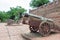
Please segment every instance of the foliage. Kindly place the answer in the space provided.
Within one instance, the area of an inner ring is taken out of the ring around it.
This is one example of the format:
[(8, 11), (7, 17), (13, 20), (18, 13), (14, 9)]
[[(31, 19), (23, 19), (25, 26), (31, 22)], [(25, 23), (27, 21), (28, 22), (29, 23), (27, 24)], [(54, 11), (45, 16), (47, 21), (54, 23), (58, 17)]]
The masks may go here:
[(9, 16), (6, 12), (2, 11), (4, 12), (0, 11), (0, 20), (2, 21), (6, 21), (9, 17)]
[(17, 8), (11, 7), (9, 11), (5, 12), (6, 11), (0, 11), (0, 20), (3, 22), (8, 20), (9, 19), (17, 20), (21, 18), (21, 17), (24, 13), (25, 12), (27, 11), (23, 8), (19, 6), (15, 7)]
[(9, 12), (8, 10), (9, 15), (10, 13), (10, 18), (14, 20), (18, 20), (22, 15), (25, 11), (26, 12), (27, 11), (23, 8), (19, 6), (15, 7), (17, 8), (11, 7)]
[(38, 7), (42, 5), (46, 4), (50, 1), (48, 0), (31, 0), (30, 5), (32, 7)]

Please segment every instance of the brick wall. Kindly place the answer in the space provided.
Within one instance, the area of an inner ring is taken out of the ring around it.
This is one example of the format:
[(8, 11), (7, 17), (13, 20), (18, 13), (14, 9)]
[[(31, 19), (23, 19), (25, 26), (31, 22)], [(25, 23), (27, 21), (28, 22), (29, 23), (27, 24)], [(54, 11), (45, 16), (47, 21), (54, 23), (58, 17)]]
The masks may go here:
[(30, 10), (30, 13), (32, 13), (36, 15), (43, 16), (45, 17), (46, 15), (54, 12), (59, 12), (60, 10), (60, 2), (59, 4), (60, 0), (58, 0), (59, 2), (56, 1), (55, 3), (55, 1), (51, 3), (49, 3), (46, 5), (41, 6), (36, 9), (32, 10)]
[(60, 0), (58, 0), (58, 3), (55, 2), (51, 3), (46, 4), (48, 5), (44, 5), (40, 7), (38, 7), (38, 8), (34, 10), (30, 10), (30, 13), (40, 16), (43, 16), (50, 19), (53, 19), (55, 24), (60, 26)]

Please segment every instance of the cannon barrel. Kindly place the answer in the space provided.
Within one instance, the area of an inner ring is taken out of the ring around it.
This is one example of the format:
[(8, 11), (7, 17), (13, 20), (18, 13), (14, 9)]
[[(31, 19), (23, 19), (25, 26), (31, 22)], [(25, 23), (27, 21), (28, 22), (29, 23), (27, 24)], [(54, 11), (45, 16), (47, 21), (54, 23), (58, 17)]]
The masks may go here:
[(45, 21), (49, 20), (47, 21), (54, 21), (51, 19), (45, 18), (45, 17), (32, 14), (26, 14), (27, 16), (36, 18), (41, 20)]

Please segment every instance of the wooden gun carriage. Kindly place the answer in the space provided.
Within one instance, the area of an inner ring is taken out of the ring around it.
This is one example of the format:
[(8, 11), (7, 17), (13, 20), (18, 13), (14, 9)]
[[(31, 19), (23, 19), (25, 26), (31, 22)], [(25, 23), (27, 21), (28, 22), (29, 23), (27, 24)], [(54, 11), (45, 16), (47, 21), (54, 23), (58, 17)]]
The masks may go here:
[(57, 28), (59, 32), (60, 30), (59, 26), (55, 25), (54, 21), (53, 23), (54, 20), (50, 19), (40, 16), (39, 16), (32, 14), (28, 14), (24, 16), (26, 17), (24, 18), (28, 18), (28, 22), (30, 31), (33, 32), (38, 32), (43, 36), (48, 36), (51, 32), (51, 31), (55, 30), (53, 31), (58, 31), (56, 30)]
[[(28, 19), (29, 28), (31, 32), (39, 32), (42, 36), (46, 36), (49, 35), (52, 30), (56, 31), (56, 32), (60, 32), (60, 0), (53, 0), (53, 3), (52, 4), (49, 3), (47, 6), (44, 5), (37, 8), (37, 9), (31, 10), (29, 12), (28, 16), (26, 14), (25, 17), (23, 18), (23, 23), (26, 23), (25, 21)], [(41, 7), (43, 7), (42, 9)], [(29, 17), (28, 16), (29, 16)], [(43, 16), (43, 17), (42, 17)]]

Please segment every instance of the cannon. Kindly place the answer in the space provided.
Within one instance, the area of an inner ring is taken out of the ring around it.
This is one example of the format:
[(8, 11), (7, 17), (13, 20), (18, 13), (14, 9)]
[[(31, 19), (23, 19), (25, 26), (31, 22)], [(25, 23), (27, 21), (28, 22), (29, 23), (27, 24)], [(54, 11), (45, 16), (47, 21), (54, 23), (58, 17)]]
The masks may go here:
[(10, 19), (7, 21), (7, 25), (12, 25), (14, 22), (14, 20)]
[[(24, 17), (28, 19), (28, 22), (30, 31), (36, 33), (34, 32), (38, 32), (43, 36), (48, 36), (51, 32), (52, 31), (56, 32), (59, 31), (60, 31), (59, 25), (58, 27), (54, 22), (54, 20), (40, 16), (39, 16), (32, 14), (26, 14)], [(25, 21), (26, 21), (26, 20), (25, 19)], [(57, 31), (57, 29), (58, 29), (58, 30)]]
[(22, 20), (15, 21), (11, 19), (8, 19), (7, 24), (8, 25), (14, 25), (18, 24), (19, 26), (19, 24), (21, 21)]

